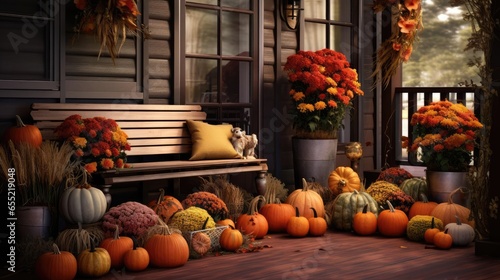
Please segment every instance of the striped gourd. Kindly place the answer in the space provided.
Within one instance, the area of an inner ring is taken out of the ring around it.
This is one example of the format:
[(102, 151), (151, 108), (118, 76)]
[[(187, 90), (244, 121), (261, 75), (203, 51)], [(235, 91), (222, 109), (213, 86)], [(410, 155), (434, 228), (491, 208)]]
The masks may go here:
[(427, 184), (427, 182), (425, 178), (417, 177), (413, 177), (415, 178), (408, 179), (404, 181), (403, 182), (399, 187), (407, 194), (411, 196), (415, 201), (419, 201), (423, 199), (422, 198), (421, 194), (423, 194), (427, 196), (429, 195)]
[(373, 212), (377, 217), (378, 213), (378, 204), (368, 193), (364, 192), (360, 192), (356, 191), (342, 193), (337, 196), (334, 201), (332, 201), (328, 208), (328, 212), (330, 220), (330, 226), (334, 227), (334, 228), (347, 231), (352, 229), (352, 222), (354, 217), (356, 213), (362, 211), (364, 206), (367, 205), (367, 211)]

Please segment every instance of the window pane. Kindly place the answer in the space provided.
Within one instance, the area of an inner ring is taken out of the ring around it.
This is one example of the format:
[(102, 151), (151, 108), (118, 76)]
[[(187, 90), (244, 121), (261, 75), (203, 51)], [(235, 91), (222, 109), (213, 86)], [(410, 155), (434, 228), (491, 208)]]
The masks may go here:
[(217, 20), (217, 11), (203, 9), (191, 8), (186, 8), (186, 36), (185, 40), (186, 44), (186, 53), (217, 54), (217, 41), (218, 35)]
[(305, 1), (304, 6), (304, 15), (306, 18), (325, 19), (326, 19), (326, 0), (308, 0), (310, 1)]
[(339, 0), (333, 0), (330, 6), (330, 14), (331, 20), (346, 22), (350, 22), (351, 20), (351, 1)]
[(186, 2), (190, 3), (189, 2), (202, 4), (217, 5), (217, 0), (188, 0), (190, 1), (186, 1)]
[(225, 6), (234, 8), (245, 9), (250, 9), (250, 4), (251, 6), (252, 1), (248, 0), (221, 0), (221, 6)]
[(306, 22), (304, 28), (305, 32), (304, 33), (305, 37), (304, 42), (304, 46), (305, 50), (309, 50), (313, 51), (321, 49), (326, 48), (326, 25), (322, 24)]
[(232, 55), (234, 56), (239, 55), (244, 52), (246, 52), (248, 57), (248, 51), (250, 51), (250, 16), (246, 14), (230, 12), (222, 12), (222, 36), (221, 41), (222, 47), (222, 55)]
[[(467, 66), (467, 61), (473, 56), (472, 52), (463, 52), (471, 32), (471, 28), (470, 23), (463, 20), (463, 15), (466, 11), (461, 7), (450, 7), (448, 0), (435, 0), (433, 1), (422, 1), (422, 9), (424, 12), (424, 29), (419, 35), (419, 40), (414, 44), (413, 51), (408, 62), (403, 64), (403, 86), (410, 87), (458, 86), (459, 82), (474, 80), (475, 84), (479, 84), (477, 73), (477, 68)], [(476, 52), (475, 56), (482, 57), (482, 54)]]
[(250, 62), (242, 61), (223, 61), (222, 76), (222, 102), (227, 103), (249, 103), (250, 101), (251, 86), (250, 85), (251, 75), (250, 66)]
[(351, 43), (351, 28), (343, 26), (330, 26), (330, 48), (331, 48), (337, 51), (341, 52), (350, 60), (351, 51), (352, 47), (350, 41)]
[(217, 101), (218, 81), (217, 60), (190, 58), (186, 58), (186, 67), (185, 71), (186, 81), (186, 103), (208, 103)]

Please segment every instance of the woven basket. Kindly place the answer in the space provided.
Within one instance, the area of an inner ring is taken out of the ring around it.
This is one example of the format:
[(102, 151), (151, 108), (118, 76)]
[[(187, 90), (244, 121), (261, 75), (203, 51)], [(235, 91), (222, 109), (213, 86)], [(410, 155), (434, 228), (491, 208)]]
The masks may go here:
[(218, 250), (220, 249), (220, 245), (219, 240), (222, 233), (227, 227), (228, 226), (216, 226), (218, 227), (206, 229), (194, 231), (190, 231), (185, 233), (183, 233), (183, 235), (187, 241), (190, 249), (190, 257), (193, 258), (199, 258), (202, 256), (193, 250), (192, 245), (192, 239), (193, 235), (199, 232), (205, 233), (206, 234), (210, 237), (211, 241), (211, 247), (209, 251), (209, 252), (213, 252)]

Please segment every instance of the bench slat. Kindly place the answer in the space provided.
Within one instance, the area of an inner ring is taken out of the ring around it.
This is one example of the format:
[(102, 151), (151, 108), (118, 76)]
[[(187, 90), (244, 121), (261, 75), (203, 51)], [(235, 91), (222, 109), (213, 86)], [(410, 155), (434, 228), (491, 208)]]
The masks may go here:
[(170, 154), (177, 154), (188, 153), (192, 150), (190, 145), (174, 145), (172, 146), (138, 146), (140, 147), (134, 146), (130, 151), (126, 151), (127, 156), (135, 156), (147, 155)]
[(74, 111), (70, 112), (66, 111), (45, 111), (32, 111), (31, 114), (32, 118), (37, 121), (44, 120), (52, 121), (57, 120), (63, 121), (72, 114), (77, 114), (85, 118), (90, 118), (100, 116), (113, 119), (116, 121), (127, 120), (135, 120), (139, 121), (144, 120), (162, 120), (160, 121), (169, 120), (206, 120), (206, 112), (167, 112), (155, 111), (151, 112), (125, 111)]
[[(175, 121), (121, 121), (117, 121), (117, 123), (122, 129), (129, 128), (161, 128), (159, 129), (168, 128), (183, 128), (186, 122), (177, 120)], [(54, 129), (63, 122), (61, 121), (37, 121), (36, 126), (40, 129)]]
[(166, 105), (158, 104), (104, 104), (82, 103), (32, 103), (32, 109), (37, 110), (59, 110), (66, 111), (85, 110), (122, 111), (201, 111), (201, 105), (172, 105), (164, 104)]

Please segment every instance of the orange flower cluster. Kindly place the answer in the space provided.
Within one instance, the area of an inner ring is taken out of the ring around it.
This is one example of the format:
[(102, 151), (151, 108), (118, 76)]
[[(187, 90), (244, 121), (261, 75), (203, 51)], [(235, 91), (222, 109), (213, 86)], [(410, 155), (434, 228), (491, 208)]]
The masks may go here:
[(221, 220), (227, 218), (229, 212), (227, 207), (224, 201), (214, 194), (209, 192), (203, 191), (198, 191), (190, 194), (181, 202), (184, 209), (186, 209), (192, 206), (195, 206), (206, 210), (214, 220)]
[(87, 118), (83, 119), (80, 115), (72, 115), (65, 119), (55, 130), (56, 135), (60, 140), (67, 141), (71, 144), (75, 151), (74, 158), (80, 160), (84, 165), (87, 172), (92, 173), (98, 171), (107, 170), (115, 168), (125, 168), (130, 167), (126, 162), (126, 150), (130, 150), (130, 146), (128, 142), (126, 133), (122, 131), (118, 125), (114, 120), (101, 117)]
[[(150, 33), (146, 28), (137, 24), (137, 17), (140, 13), (135, 0), (74, 0), (75, 6), (82, 11), (78, 16), (79, 20), (75, 29), (76, 32), (91, 33), (95, 32), (101, 44), (99, 56), (104, 48), (107, 48), (112, 59), (118, 56), (119, 51), (126, 39), (127, 31), (132, 32), (135, 36), (142, 32), (147, 39)], [(119, 43), (119, 37), (122, 37)]]
[(457, 104), (447, 101), (438, 101), (422, 107), (418, 111), (413, 114), (411, 121), (413, 128), (413, 134), (414, 140), (409, 150), (418, 153), (422, 162), (426, 165), (429, 170), (436, 171), (466, 171), (472, 159), (472, 155), (475, 145), (475, 140), (479, 131), (483, 126), (475, 116), (473, 112), (461, 104)]
[(351, 68), (344, 54), (328, 49), (323, 49), (315, 52), (309, 51), (301, 51), (288, 57), (285, 65), (284, 70), (288, 72), (288, 79), (292, 85), (289, 95), (292, 99), (294, 106), (292, 112), (294, 116), (294, 127), (299, 137), (306, 138), (336, 138), (336, 132), (341, 126), (346, 111), (352, 108), (352, 99), (357, 95), (363, 95), (356, 70)]
[(374, 74), (375, 75), (384, 69), (382, 81), (387, 85), (390, 79), (395, 73), (401, 63), (408, 61), (413, 50), (413, 44), (417, 37), (417, 33), (423, 28), (422, 21), (422, 17), (421, 0), (374, 0), (373, 8), (375, 12), (380, 12), (387, 8), (397, 10), (397, 20), (394, 21), (396, 26), (390, 38), (383, 42), (378, 51), (377, 62), (377, 67)]

